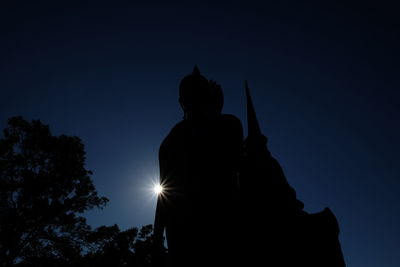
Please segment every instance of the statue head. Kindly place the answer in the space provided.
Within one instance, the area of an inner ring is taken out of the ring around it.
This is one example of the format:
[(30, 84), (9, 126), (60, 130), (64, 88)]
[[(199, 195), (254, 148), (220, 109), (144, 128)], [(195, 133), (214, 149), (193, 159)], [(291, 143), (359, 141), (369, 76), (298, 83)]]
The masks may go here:
[(179, 92), (179, 101), (185, 113), (185, 117), (190, 116), (202, 116), (210, 114), (211, 96), (211, 88), (209, 82), (205, 77), (201, 75), (196, 65), (195, 67), (193, 73), (183, 78), (180, 83)]
[(210, 111), (211, 115), (217, 115), (221, 114), (223, 106), (224, 100), (223, 92), (221, 86), (214, 81), (210, 81), (211, 96), (210, 103)]

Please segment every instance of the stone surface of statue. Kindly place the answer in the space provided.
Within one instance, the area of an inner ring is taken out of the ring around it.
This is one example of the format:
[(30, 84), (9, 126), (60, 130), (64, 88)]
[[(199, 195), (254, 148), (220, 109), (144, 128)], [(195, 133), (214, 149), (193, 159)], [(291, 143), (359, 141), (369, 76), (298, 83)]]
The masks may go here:
[(180, 85), (180, 103), (184, 112), (184, 120), (175, 125), (163, 142), (159, 150), (160, 180), (166, 191), (159, 197), (155, 225), (156, 242), (160, 242), (165, 227), (168, 248), (173, 266), (185, 266), (228, 265), (234, 258), (232, 252), (235, 248), (234, 238), (237, 224), (238, 188), (238, 175), (242, 152), (243, 137), (241, 123), (234, 115), (221, 114), (223, 100), (221, 88), (214, 82), (209, 81), (195, 68), (192, 74), (184, 78)]

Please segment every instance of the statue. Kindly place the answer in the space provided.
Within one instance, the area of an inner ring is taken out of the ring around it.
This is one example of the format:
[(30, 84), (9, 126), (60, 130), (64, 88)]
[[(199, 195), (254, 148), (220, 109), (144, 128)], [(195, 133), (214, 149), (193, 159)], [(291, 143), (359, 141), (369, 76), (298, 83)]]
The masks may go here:
[(195, 66), (193, 73), (182, 79), (179, 90), (179, 101), (184, 113), (184, 119), (175, 125), (162, 143), (159, 151), (160, 181), (165, 191), (158, 197), (154, 227), (155, 257), (157, 266), (157, 251), (161, 250), (165, 230), (171, 264), (175, 267), (218, 266), (276, 266), (341, 267), (345, 265), (338, 236), (339, 228), (335, 215), (327, 208), (317, 214), (310, 214), (303, 210), (304, 204), (297, 199), (295, 190), (290, 186), (279, 163), (271, 154), (267, 146), (267, 138), (263, 135), (259, 126), (247, 83), (246, 84), (248, 135), (244, 142), (241, 122), (234, 116), (221, 113), (223, 105), (223, 95), (221, 87), (215, 81), (208, 81)]
[(173, 266), (206, 266), (215, 264), (225, 266), (229, 265), (234, 258), (232, 253), (236, 247), (234, 239), (237, 226), (238, 186), (238, 174), (243, 152), (243, 136), (241, 123), (234, 115), (221, 114), (223, 103), (223, 96), (221, 88), (216, 82), (209, 81), (201, 74), (196, 66), (192, 73), (184, 78), (180, 84), (179, 101), (184, 112), (184, 119), (173, 127), (171, 131), (161, 144), (159, 152), (160, 176), (160, 182), (165, 189), (158, 199), (156, 213), (154, 233), (156, 245), (161, 246), (165, 229), (169, 253)]

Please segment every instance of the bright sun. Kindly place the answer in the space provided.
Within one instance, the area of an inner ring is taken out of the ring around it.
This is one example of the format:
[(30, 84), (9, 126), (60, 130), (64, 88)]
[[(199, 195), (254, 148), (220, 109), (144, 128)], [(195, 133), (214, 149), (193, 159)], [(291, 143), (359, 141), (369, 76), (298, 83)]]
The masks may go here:
[(162, 193), (163, 192), (163, 188), (160, 184), (156, 184), (153, 189), (156, 194), (158, 195)]

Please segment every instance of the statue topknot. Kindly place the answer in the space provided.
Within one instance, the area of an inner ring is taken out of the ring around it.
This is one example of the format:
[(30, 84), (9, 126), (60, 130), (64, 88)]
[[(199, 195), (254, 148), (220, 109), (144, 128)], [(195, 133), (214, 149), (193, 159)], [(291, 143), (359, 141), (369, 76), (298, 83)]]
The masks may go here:
[(208, 112), (210, 103), (210, 98), (211, 90), (208, 79), (201, 75), (199, 70), (196, 65), (193, 70), (192, 74), (186, 76), (181, 80), (179, 90), (179, 100), (185, 113), (185, 116), (190, 115), (195, 115), (204, 114)]

